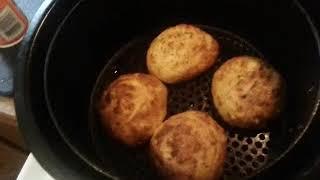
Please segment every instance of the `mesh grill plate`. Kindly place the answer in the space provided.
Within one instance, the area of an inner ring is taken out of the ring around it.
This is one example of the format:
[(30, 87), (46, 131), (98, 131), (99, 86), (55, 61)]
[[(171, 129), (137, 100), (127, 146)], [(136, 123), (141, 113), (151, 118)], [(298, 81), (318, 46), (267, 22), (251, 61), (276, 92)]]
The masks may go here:
[[(250, 44), (238, 36), (220, 29), (203, 26), (200, 27), (214, 36), (218, 41), (221, 47), (221, 52), (218, 60), (213, 68), (194, 79), (177, 85), (168, 85), (169, 91), (168, 112), (168, 116), (188, 110), (197, 110), (207, 112), (224, 127), (228, 135), (228, 147), (227, 160), (225, 164), (224, 179), (235, 179), (254, 176), (258, 171), (269, 163), (271, 151), (270, 144), (271, 139), (270, 137), (271, 131), (267, 130), (263, 132), (243, 132), (243, 130), (237, 130), (230, 127), (223, 122), (212, 103), (211, 88), (211, 81), (214, 72), (223, 62), (232, 57), (240, 55), (249, 55), (263, 58), (262, 54), (258, 51)], [(146, 52), (150, 43), (155, 36), (151, 37), (138, 39), (131, 42), (117, 53), (109, 62), (104, 69), (98, 80), (97, 88), (94, 93), (98, 99), (102, 90), (120, 75), (135, 72), (142, 72), (147, 73), (145, 62)], [(105, 145), (106, 142), (101, 142), (98, 140), (101, 135), (97, 134), (97, 128), (91, 128), (95, 146), (98, 157), (104, 161), (110, 161), (110, 156), (105, 156), (106, 152), (110, 151), (110, 145)], [(135, 164), (131, 167), (137, 176), (136, 178), (131, 175), (130, 179), (149, 179), (152, 177), (148, 171), (147, 165), (142, 167), (136, 167)], [(136, 154), (140, 157), (139, 162), (145, 154)], [(110, 166), (106, 166), (108, 169)]]

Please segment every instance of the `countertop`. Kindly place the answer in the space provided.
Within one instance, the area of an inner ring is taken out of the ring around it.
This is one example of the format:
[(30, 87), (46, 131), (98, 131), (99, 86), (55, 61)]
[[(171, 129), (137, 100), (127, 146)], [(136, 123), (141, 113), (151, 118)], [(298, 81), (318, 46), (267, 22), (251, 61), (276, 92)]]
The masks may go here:
[(17, 178), (17, 180), (35, 180), (39, 179), (44, 180), (54, 180), (54, 178), (49, 175), (40, 165), (37, 160), (36, 160), (32, 154), (30, 154), (27, 159), (24, 165)]

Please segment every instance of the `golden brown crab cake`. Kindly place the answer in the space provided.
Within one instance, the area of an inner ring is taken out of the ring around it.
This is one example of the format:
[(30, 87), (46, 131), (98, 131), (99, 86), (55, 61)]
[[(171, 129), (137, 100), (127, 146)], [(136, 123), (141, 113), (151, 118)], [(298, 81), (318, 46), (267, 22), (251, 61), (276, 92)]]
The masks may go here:
[(165, 30), (152, 41), (147, 53), (147, 65), (149, 72), (157, 77), (164, 82), (171, 84), (192, 79), (210, 68), (215, 63), (219, 53), (219, 44), (212, 36), (199, 28), (191, 25), (181, 24)]
[(124, 144), (131, 146), (136, 146), (148, 142), (156, 129), (160, 126), (166, 115), (167, 109), (167, 89), (163, 83), (155, 77), (151, 75), (137, 73), (135, 74), (131, 74), (123, 75), (110, 84), (110, 86), (104, 91), (101, 99), (99, 112), (100, 114), (102, 123), (110, 135)]
[(279, 73), (272, 67), (259, 58), (247, 56), (241, 56), (232, 58), (223, 64), (214, 74), (212, 82), (212, 90), (211, 88), (214, 103), (217, 110), (224, 120), (230, 125), (241, 128), (248, 128), (252, 129), (264, 127), (268, 121), (276, 118), (281, 110), (284, 94), (284, 83)]
[(170, 117), (157, 129), (151, 139), (150, 148), (151, 158), (162, 176), (166, 179), (175, 180), (218, 180), (222, 174), (226, 155), (227, 139), (225, 132), (209, 115), (203, 112), (195, 111), (187, 111)]

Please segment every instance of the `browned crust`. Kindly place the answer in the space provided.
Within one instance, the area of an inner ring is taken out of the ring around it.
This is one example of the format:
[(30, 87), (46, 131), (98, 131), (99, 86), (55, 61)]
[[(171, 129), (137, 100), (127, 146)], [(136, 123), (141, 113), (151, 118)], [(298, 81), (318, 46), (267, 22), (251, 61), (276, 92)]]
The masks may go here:
[(106, 129), (113, 137), (121, 142), (130, 146), (135, 146), (146, 143), (151, 137), (156, 128), (160, 126), (166, 115), (167, 109), (167, 89), (160, 80), (151, 75), (138, 73), (132, 74), (123, 75), (113, 82), (110, 85), (103, 93), (100, 104), (101, 104), (99, 111), (102, 122)]
[(210, 68), (215, 62), (219, 53), (219, 44), (212, 36), (199, 28), (191, 25), (181, 24), (167, 29), (154, 39), (149, 48), (147, 54), (147, 65), (149, 72), (157, 77), (164, 82), (171, 84), (192, 79)]
[(232, 58), (223, 64), (214, 74), (212, 82), (212, 92), (214, 104), (220, 114), (226, 122), (233, 126), (244, 128), (260, 128), (265, 126), (269, 120), (275, 119), (279, 114), (283, 103), (284, 89), (284, 84), (283, 80), (278, 72), (268, 64), (267, 64), (262, 60), (258, 58), (247, 56), (240, 56)]
[(224, 131), (210, 116), (205, 113), (196, 111), (188, 111), (170, 117), (158, 128), (151, 139), (150, 148), (151, 156), (160, 173), (167, 179), (184, 180), (184, 179), (193, 180), (214, 180), (219, 178), (222, 173), (226, 154), (227, 138)]

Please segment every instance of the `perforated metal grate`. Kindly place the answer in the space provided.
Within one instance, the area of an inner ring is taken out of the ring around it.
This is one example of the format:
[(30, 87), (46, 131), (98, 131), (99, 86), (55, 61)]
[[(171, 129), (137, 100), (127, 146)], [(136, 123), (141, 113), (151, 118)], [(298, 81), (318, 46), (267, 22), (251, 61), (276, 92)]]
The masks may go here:
[[(227, 160), (225, 164), (224, 180), (238, 179), (241, 177), (250, 177), (254, 175), (270, 161), (270, 132), (252, 132), (248, 133), (242, 130), (236, 130), (225, 124), (215, 109), (212, 101), (211, 88), (212, 77), (216, 69), (220, 67), (223, 62), (232, 57), (242, 55), (249, 55), (262, 57), (261, 53), (257, 51), (254, 47), (241, 38), (231, 33), (219, 29), (204, 26), (200, 27), (214, 36), (218, 40), (221, 47), (221, 52), (218, 60), (214, 67), (198, 77), (189, 81), (175, 85), (168, 85), (169, 91), (168, 112), (168, 116), (188, 110), (197, 110), (207, 112), (224, 127), (228, 134)], [(130, 43), (119, 51), (110, 61), (103, 71), (98, 83), (98, 87), (94, 92), (99, 99), (99, 92), (120, 75), (135, 72), (143, 72), (147, 73), (145, 62), (145, 54), (150, 42), (150, 38), (144, 38)], [(138, 152), (134, 152), (135, 156), (129, 156), (132, 160), (132, 165), (123, 166), (119, 160), (123, 155), (114, 157), (114, 161), (110, 156), (106, 156), (106, 152), (119, 154), (119, 149), (109, 149), (115, 145), (108, 145), (109, 141), (104, 141), (100, 138), (95, 138), (100, 136), (96, 128), (91, 130), (96, 150), (99, 157), (105, 164), (107, 170), (119, 161), (121, 167), (125, 169), (130, 179), (155, 179), (155, 174), (151, 172), (147, 163), (143, 167), (140, 163), (141, 167), (136, 165), (137, 160), (136, 156), (142, 157), (137, 161), (141, 162), (149, 162), (144, 151)], [(91, 126), (97, 127), (95, 124)]]
[[(215, 36), (223, 47), (223, 51), (216, 66), (196, 79), (177, 85), (170, 85), (169, 88), (169, 106), (168, 104), (169, 115), (171, 115), (188, 110), (197, 110), (207, 112), (216, 120), (223, 124), (221, 118), (216, 111), (212, 102), (211, 87), (212, 76), (216, 69), (226, 60), (234, 55), (250, 55), (261, 56), (260, 53), (249, 44), (235, 36), (231, 36), (228, 33), (214, 32)], [(228, 137), (227, 160), (225, 164), (225, 175), (226, 179), (234, 177), (246, 177), (252, 175), (266, 164), (268, 160), (268, 154), (269, 150), (268, 147), (270, 139), (270, 132), (260, 133), (256, 133), (248, 135), (244, 135), (238, 132), (234, 132), (230, 127), (225, 127)]]
[[(225, 176), (249, 176), (262, 167), (266, 164), (268, 157), (268, 152), (269, 132), (265, 133), (259, 133), (254, 135), (246, 136), (233, 132), (229, 132), (227, 128), (228, 133), (228, 137), (227, 160), (225, 166)], [(219, 120), (220, 118), (214, 110), (210, 92), (212, 73), (208, 73), (192, 81), (182, 84), (174, 86), (169, 86), (170, 91), (169, 98), (169, 115), (171, 115), (188, 110), (196, 110), (208, 112), (214, 119)]]
[(244, 176), (251, 175), (255, 171), (262, 167), (266, 164), (268, 157), (268, 147), (269, 137), (270, 133), (262, 133), (258, 134), (254, 137), (244, 137), (239, 134), (228, 133), (229, 139), (228, 146), (227, 151), (228, 149), (228, 160), (225, 166), (225, 171), (227, 175), (237, 175)]

